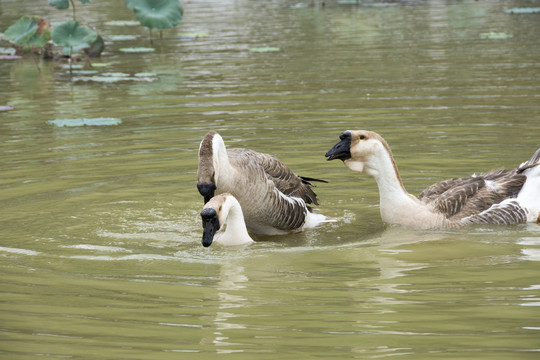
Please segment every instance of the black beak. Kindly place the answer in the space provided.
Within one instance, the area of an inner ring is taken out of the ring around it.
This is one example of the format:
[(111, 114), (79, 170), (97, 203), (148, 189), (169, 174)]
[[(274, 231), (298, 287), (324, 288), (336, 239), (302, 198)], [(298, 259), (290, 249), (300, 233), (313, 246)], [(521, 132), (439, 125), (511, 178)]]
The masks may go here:
[(209, 182), (211, 183), (205, 184), (198, 183), (197, 186), (199, 192), (204, 198), (204, 204), (205, 204), (214, 196), (216, 188), (216, 186), (213, 182)]
[(203, 231), (202, 244), (204, 247), (208, 247), (212, 244), (215, 233), (219, 230), (220, 226), (218, 216), (215, 210), (211, 208), (206, 208), (201, 212), (202, 224), (204, 230)]
[(341, 140), (328, 151), (325, 155), (327, 157), (327, 161), (338, 159), (344, 161), (351, 158), (350, 148), (351, 144), (351, 133), (345, 130), (340, 136)]

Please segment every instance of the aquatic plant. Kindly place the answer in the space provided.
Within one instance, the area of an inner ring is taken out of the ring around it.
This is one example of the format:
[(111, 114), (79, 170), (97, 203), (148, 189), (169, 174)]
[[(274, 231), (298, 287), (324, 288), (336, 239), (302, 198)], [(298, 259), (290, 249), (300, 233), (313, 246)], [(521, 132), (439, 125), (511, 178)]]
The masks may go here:
[[(71, 6), (73, 10), (73, 20), (76, 21), (76, 9), (75, 4), (73, 0), (48, 0), (48, 3), (59, 10), (64, 10), (69, 8), (71, 2)], [(89, 0), (79, 0), (82, 3), (87, 4), (91, 1)]]
[(36, 52), (44, 56), (48, 53), (42, 49), (51, 39), (50, 25), (45, 19), (37, 17), (23, 16), (7, 29), (4, 34), (5, 38), (24, 52)]
[(172, 28), (179, 24), (183, 15), (183, 10), (178, 0), (125, 0), (127, 7), (133, 10), (136, 18), (141, 24), (150, 30), (150, 36), (152, 39), (152, 29), (160, 29), (160, 36), (162, 36), (162, 30), (165, 29)]
[(70, 64), (71, 66), (73, 52), (89, 48), (91, 44), (95, 42), (98, 36), (96, 32), (87, 27), (81, 25), (79, 22), (70, 20), (65, 22), (54, 28), (52, 32), (52, 38), (55, 43), (64, 47), (63, 51), (64, 55), (69, 55)]

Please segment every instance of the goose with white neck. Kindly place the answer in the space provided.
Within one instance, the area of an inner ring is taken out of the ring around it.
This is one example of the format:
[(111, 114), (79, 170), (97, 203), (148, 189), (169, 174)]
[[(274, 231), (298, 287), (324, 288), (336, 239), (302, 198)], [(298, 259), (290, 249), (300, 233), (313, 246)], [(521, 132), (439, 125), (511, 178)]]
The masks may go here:
[(378, 184), (380, 196), (380, 209), (382, 220), (387, 223), (398, 224), (417, 229), (456, 228), (471, 224), (502, 224), (506, 225), (539, 221), (540, 211), (540, 149), (536, 151), (530, 160), (522, 164), (518, 168), (507, 170), (496, 170), (476, 176), (449, 179), (435, 184), (427, 188), (417, 198), (406, 191), (391, 151), (386, 141), (377, 133), (365, 130), (352, 131), (347, 129), (340, 136), (340, 141), (326, 153), (327, 160), (341, 159), (350, 170), (365, 173), (374, 177)]
[(298, 176), (277, 158), (271, 155), (256, 152), (252, 150), (239, 148), (227, 149), (221, 136), (216, 131), (211, 131), (206, 134), (201, 142), (199, 149), (198, 179), (197, 187), (206, 204), (216, 194), (229, 193), (236, 198), (242, 209), (247, 229), (255, 234), (270, 235), (277, 235), (301, 231), (306, 228), (313, 227), (322, 222), (326, 221), (326, 217), (312, 212), (310, 204), (318, 205), (316, 194), (312, 190), (312, 181), (326, 181)]
[(211, 198), (205, 205), (201, 213), (203, 229), (202, 245), (207, 248), (214, 242), (227, 246), (232, 245), (246, 245), (254, 242), (248, 233), (244, 220), (242, 209), (235, 197), (228, 193), (224, 193)]

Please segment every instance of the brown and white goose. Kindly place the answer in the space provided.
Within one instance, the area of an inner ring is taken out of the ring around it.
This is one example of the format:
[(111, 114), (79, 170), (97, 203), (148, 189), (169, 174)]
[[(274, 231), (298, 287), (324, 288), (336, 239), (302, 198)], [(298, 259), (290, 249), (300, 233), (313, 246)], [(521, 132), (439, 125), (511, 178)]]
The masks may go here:
[(235, 197), (228, 193), (224, 193), (213, 197), (206, 203), (201, 213), (203, 230), (202, 245), (207, 248), (214, 242), (227, 246), (232, 245), (246, 245), (254, 242), (248, 233), (244, 220), (242, 209)]
[(391, 151), (386, 141), (377, 133), (364, 130), (354, 131), (346, 130), (340, 136), (340, 141), (326, 153), (327, 160), (341, 159), (349, 169), (368, 174), (374, 177), (378, 184), (380, 196), (380, 209), (382, 220), (387, 223), (398, 224), (417, 229), (457, 228), (470, 224), (512, 224), (539, 221), (540, 205), (540, 149), (526, 162), (516, 169), (506, 170), (497, 170), (475, 176), (451, 179), (434, 184), (423, 191), (418, 198), (410, 194), (405, 190)]
[(211, 131), (206, 134), (201, 142), (199, 150), (198, 179), (197, 187), (206, 204), (216, 194), (229, 193), (235, 197), (241, 206), (248, 230), (256, 234), (275, 235), (301, 231), (305, 228), (313, 227), (326, 220), (325, 216), (313, 213), (308, 204), (318, 205), (316, 195), (312, 189), (312, 181), (326, 181), (298, 176), (274, 156), (240, 148), (226, 149), (225, 144), (221, 136), (216, 131)]

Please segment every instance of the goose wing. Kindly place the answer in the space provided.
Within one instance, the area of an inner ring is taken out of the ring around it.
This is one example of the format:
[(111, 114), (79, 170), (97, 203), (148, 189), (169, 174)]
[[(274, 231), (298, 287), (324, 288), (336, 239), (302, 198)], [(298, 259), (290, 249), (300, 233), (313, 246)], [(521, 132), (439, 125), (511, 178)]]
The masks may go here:
[(509, 199), (499, 203), (495, 204), (483, 211), (477, 214), (473, 214), (463, 218), (460, 222), (464, 225), (473, 224), (490, 224), (509, 225), (527, 222), (527, 212), (518, 202), (513, 199)]
[(237, 148), (229, 150), (229, 154), (235, 157), (242, 159), (241, 161), (248, 161), (252, 162), (261, 168), (264, 172), (267, 179), (271, 181), (278, 190), (287, 196), (301, 198), (307, 204), (311, 204), (318, 205), (316, 195), (311, 188), (315, 186), (311, 183), (314, 181), (326, 182), (327, 181), (311, 178), (303, 177), (299, 176), (293, 172), (275, 156), (257, 152), (247, 149), (240, 149)]
[(517, 168), (509, 170), (497, 170), (477, 176), (449, 179), (433, 185), (424, 190), (418, 197), (421, 201), (430, 204), (438, 211), (442, 213), (448, 218), (460, 219), (469, 216), (478, 214), (490, 208), (492, 205), (497, 204), (508, 198), (516, 197), (526, 180), (526, 176), (518, 174)]

